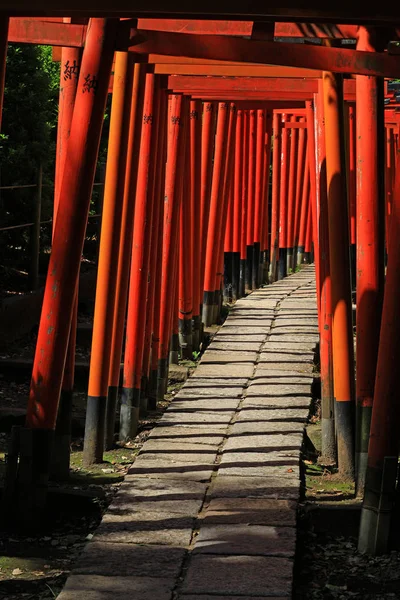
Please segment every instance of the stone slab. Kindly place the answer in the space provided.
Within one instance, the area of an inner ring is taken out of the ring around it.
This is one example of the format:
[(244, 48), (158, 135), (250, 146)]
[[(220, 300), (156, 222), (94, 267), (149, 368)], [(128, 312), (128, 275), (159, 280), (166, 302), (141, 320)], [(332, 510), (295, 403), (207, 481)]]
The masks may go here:
[(186, 480), (154, 479), (146, 479), (132, 475), (127, 475), (118, 492), (108, 510), (115, 515), (131, 512), (163, 512), (180, 514), (193, 517), (197, 515), (202, 505), (206, 489), (206, 484)]
[(205, 445), (220, 445), (225, 437), (226, 427), (225, 425), (219, 426), (205, 424), (198, 426), (182, 426), (178, 424), (164, 427), (160, 426), (153, 429), (147, 441), (154, 440), (162, 442), (181, 442)]
[(179, 423), (186, 426), (189, 423), (199, 424), (204, 423), (223, 423), (228, 425), (231, 419), (232, 413), (217, 412), (196, 410), (190, 411), (181, 409), (183, 410), (170, 410), (166, 412), (159, 422), (163, 426), (172, 423)]
[(173, 464), (178, 462), (181, 464), (194, 464), (213, 465), (215, 462), (217, 454), (217, 449), (213, 448), (212, 452), (204, 452), (197, 445), (197, 452), (193, 450), (189, 451), (181, 450), (180, 452), (178, 447), (176, 450), (170, 448), (163, 452), (159, 452), (149, 449), (148, 450), (144, 447), (139, 456), (142, 461), (156, 461), (160, 459), (163, 461)]
[(172, 407), (175, 403), (175, 399), (181, 398), (205, 396), (217, 398), (220, 397), (237, 398), (241, 396), (243, 392), (243, 386), (238, 386), (234, 387), (232, 386), (228, 386), (224, 387), (219, 385), (219, 386), (210, 387), (201, 386), (197, 387), (193, 385), (189, 387), (183, 387), (176, 395), (171, 405)]
[[(255, 330), (257, 333), (248, 332), (246, 329), (225, 327), (220, 329), (220, 330), (214, 339), (218, 342), (236, 342), (240, 341), (256, 343), (261, 343), (265, 341), (266, 335)], [(235, 328), (235, 331), (230, 330)]]
[(196, 376), (206, 378), (221, 377), (221, 376), (233, 378), (243, 378), (241, 377), (249, 378), (252, 376), (254, 369), (254, 365), (253, 361), (247, 362), (227, 364), (200, 363), (196, 369)]
[(74, 574), (88, 575), (119, 576), (125, 577), (130, 576), (165, 578), (178, 578), (186, 552), (185, 549), (165, 546), (128, 544), (123, 544), (92, 541), (87, 544), (80, 556), (77, 565), (74, 569)]
[(316, 344), (319, 340), (319, 335), (311, 333), (307, 335), (305, 334), (299, 334), (293, 335), (289, 333), (272, 333), (269, 339), (269, 343), (288, 343), (292, 344), (297, 348), (304, 347), (304, 345), (308, 345), (311, 347)]
[(233, 379), (228, 377), (216, 377), (211, 380), (208, 378), (204, 378), (196, 375), (197, 369), (193, 374), (187, 381), (184, 387), (185, 391), (189, 388), (204, 388), (211, 389), (221, 387), (226, 389), (231, 388), (235, 389), (238, 388), (242, 388), (246, 385), (248, 381), (248, 377), (238, 377)]
[(208, 481), (211, 477), (213, 471), (213, 467), (207, 464), (198, 464), (186, 463), (182, 461), (171, 462), (160, 460), (140, 460), (137, 458), (134, 464), (130, 468), (128, 472), (130, 475), (143, 476), (148, 478), (157, 479), (165, 478), (170, 479), (181, 479), (195, 481)]
[(259, 408), (286, 408), (290, 409), (301, 408), (309, 409), (311, 402), (311, 397), (307, 396), (289, 397), (291, 396), (284, 397), (282, 396), (277, 398), (273, 396), (264, 396), (248, 395), (244, 401), (243, 400), (242, 408), (250, 409)]
[(267, 435), (259, 435), (237, 436), (229, 437), (223, 449), (223, 452), (238, 451), (241, 453), (247, 451), (252, 453), (256, 450), (258, 452), (266, 452), (278, 448), (282, 450), (293, 449), (297, 449), (301, 448), (303, 440), (303, 432), (297, 432), (299, 433), (283, 434), (278, 433)]
[(223, 476), (252, 477), (277, 477), (299, 479), (300, 457), (300, 451), (297, 457), (287, 457), (282, 454), (276, 453), (270, 453), (266, 454), (264, 460), (261, 454), (255, 453), (245, 453), (242, 455), (232, 457), (232, 453), (224, 455), (219, 467), (218, 474)]
[(59, 596), (57, 596), (58, 600), (129, 600), (135, 597), (141, 600), (171, 600), (172, 589), (175, 587), (175, 578), (135, 577), (119, 577), (94, 575), (90, 576), (86, 575), (72, 575), (67, 580), (65, 587)]
[(219, 340), (217, 336), (212, 343), (208, 346), (207, 351), (211, 352), (224, 350), (222, 351), (253, 351), (257, 352), (261, 345), (262, 341), (249, 341), (245, 340), (241, 341), (227, 341)]
[(184, 582), (182, 591), (186, 593), (209, 594), (220, 594), (230, 597), (237, 595), (289, 596), (291, 592), (291, 587), (293, 568), (293, 564), (291, 560), (283, 558), (252, 556), (206, 556), (198, 555), (193, 557)]
[(249, 435), (254, 435), (261, 434), (265, 436), (272, 434), (273, 435), (278, 432), (282, 434), (290, 434), (294, 432), (304, 433), (305, 423), (298, 421), (257, 421), (253, 422), (249, 421), (243, 421), (241, 422), (235, 422), (231, 429), (229, 439), (233, 439), (235, 437), (246, 437)]
[(233, 398), (221, 397), (217, 398), (213, 397), (209, 398), (207, 396), (199, 397), (193, 397), (183, 396), (171, 404), (168, 410), (168, 414), (170, 414), (178, 411), (184, 413), (194, 411), (209, 411), (230, 412), (232, 415), (240, 402), (241, 397)]
[(242, 409), (239, 413), (237, 421), (266, 421), (270, 420), (289, 421), (305, 421), (308, 417), (309, 413), (309, 409), (303, 408), (290, 409), (286, 408), (278, 408), (274, 409)]
[(217, 524), (233, 524), (237, 523), (244, 524), (296, 527), (296, 503), (292, 501), (287, 500), (256, 498), (214, 498), (210, 503), (206, 511), (203, 519), (203, 523), (208, 524), (212, 523)]
[(247, 390), (247, 396), (271, 396), (275, 397), (286, 396), (311, 396), (311, 387), (310, 383), (300, 384), (291, 383), (287, 384), (278, 382), (276, 383), (269, 381), (266, 385), (257, 381), (252, 382)]
[(266, 351), (262, 351), (259, 356), (258, 369), (261, 367), (262, 363), (273, 363), (273, 368), (276, 369), (280, 367), (287, 369), (286, 364), (294, 363), (295, 364), (310, 364), (314, 366), (313, 358), (314, 354), (310, 352), (306, 354), (299, 352), (295, 352), (283, 351), (282, 346), (279, 349), (275, 350), (271, 348)]
[(312, 375), (315, 369), (312, 356), (308, 356), (307, 362), (280, 362), (276, 363), (272, 361), (266, 362), (258, 363), (256, 373), (256, 377), (268, 376), (271, 372), (276, 374), (281, 371), (282, 377), (290, 376), (296, 374)]
[(292, 558), (295, 552), (296, 536), (295, 528), (244, 524), (212, 525), (203, 524), (194, 544), (193, 554), (205, 554), (273, 556)]
[(243, 352), (239, 350), (235, 354), (231, 351), (210, 352), (206, 352), (200, 362), (200, 365), (216, 364), (235, 363), (255, 363), (257, 356), (257, 352)]
[[(261, 332), (259, 327), (251, 327), (253, 326), (245, 327), (238, 326), (231, 323), (228, 319), (221, 328), (219, 332), (218, 336), (231, 336), (235, 335), (254, 336), (258, 339), (265, 340), (265, 334)], [(268, 333), (270, 326), (272, 322), (272, 319), (269, 319), (265, 324), (265, 328)]]
[(260, 384), (276, 383), (289, 384), (303, 384), (308, 383), (311, 387), (314, 377), (309, 373), (303, 373), (295, 372), (291, 373), (283, 372), (280, 370), (271, 368), (267, 371), (263, 368), (260, 369), (257, 367), (255, 374), (252, 379), (249, 387)]
[(194, 518), (174, 513), (159, 512), (140, 512), (128, 511), (123, 515), (116, 515), (106, 512), (100, 525), (95, 534), (94, 541), (101, 543), (110, 542), (128, 544), (145, 544), (166, 545), (180, 548), (187, 547), (190, 543), (193, 527), (195, 522)]
[[(179, 595), (179, 600), (227, 600), (227, 596), (214, 595), (214, 594), (210, 595), (206, 594), (207, 595), (194, 595), (190, 594), (190, 595), (185, 594), (183, 595)], [(230, 595), (228, 600), (264, 600), (268, 597), (268, 600), (281, 600), (282, 596), (277, 597), (267, 596), (234, 596)]]

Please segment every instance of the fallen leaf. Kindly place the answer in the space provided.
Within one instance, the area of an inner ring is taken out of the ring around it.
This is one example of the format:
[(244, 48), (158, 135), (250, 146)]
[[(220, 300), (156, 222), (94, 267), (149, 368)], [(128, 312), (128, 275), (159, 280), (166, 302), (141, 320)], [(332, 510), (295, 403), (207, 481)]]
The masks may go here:
[(17, 568), (15, 569), (13, 569), (12, 574), (13, 575), (17, 576), (18, 575), (22, 574), (23, 571), (21, 569)]

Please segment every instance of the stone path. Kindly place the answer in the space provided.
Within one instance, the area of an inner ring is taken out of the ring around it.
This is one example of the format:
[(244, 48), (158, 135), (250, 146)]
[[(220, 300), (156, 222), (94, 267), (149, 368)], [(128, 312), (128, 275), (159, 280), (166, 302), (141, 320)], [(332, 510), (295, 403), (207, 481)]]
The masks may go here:
[(304, 424), (309, 414), (314, 352), (318, 336), (314, 272), (311, 266), (302, 271), (239, 300), (208, 348), (193, 376), (187, 381), (147, 440), (91, 542), (86, 547), (58, 600), (200, 600), (290, 598), (291, 594), (296, 537), (296, 511), (300, 488), (300, 459)]

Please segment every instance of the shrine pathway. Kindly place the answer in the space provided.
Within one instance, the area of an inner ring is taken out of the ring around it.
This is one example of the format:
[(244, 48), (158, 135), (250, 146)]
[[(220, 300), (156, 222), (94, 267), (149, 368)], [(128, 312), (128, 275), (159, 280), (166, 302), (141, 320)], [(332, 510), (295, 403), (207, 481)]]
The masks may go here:
[(300, 461), (304, 430), (310, 407), (314, 352), (318, 338), (314, 268), (306, 267), (300, 272), (259, 290), (237, 302), (205, 353), (196, 370), (176, 396), (144, 445), (92, 540), (87, 544), (58, 600), (237, 600), (291, 597), (296, 539), (296, 513), (301, 484)]

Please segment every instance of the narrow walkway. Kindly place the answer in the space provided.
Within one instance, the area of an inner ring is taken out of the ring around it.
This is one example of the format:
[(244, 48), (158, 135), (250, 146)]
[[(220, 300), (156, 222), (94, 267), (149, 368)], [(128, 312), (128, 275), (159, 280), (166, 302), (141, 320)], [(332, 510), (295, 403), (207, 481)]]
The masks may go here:
[(88, 543), (58, 600), (173, 600), (204, 600), (291, 597), (296, 534), (296, 511), (300, 485), (300, 458), (304, 424), (309, 413), (314, 351), (318, 337), (314, 269), (307, 267), (302, 271), (238, 301), (206, 352), (194, 374), (180, 391), (146, 442), (92, 540)]

